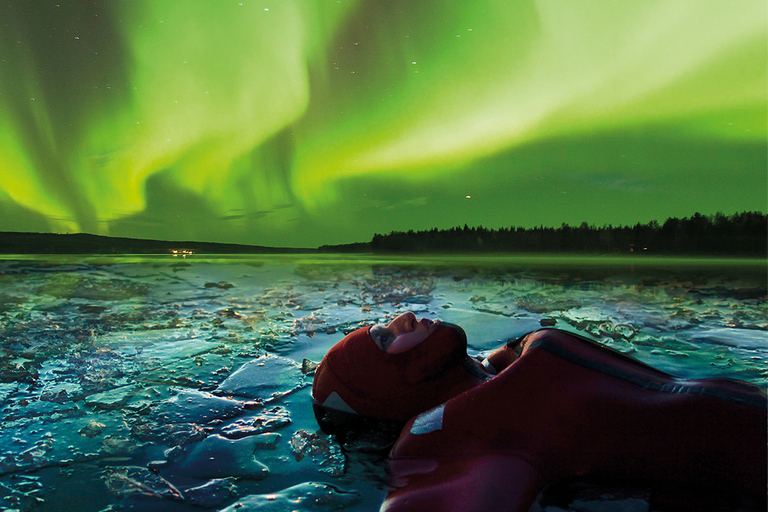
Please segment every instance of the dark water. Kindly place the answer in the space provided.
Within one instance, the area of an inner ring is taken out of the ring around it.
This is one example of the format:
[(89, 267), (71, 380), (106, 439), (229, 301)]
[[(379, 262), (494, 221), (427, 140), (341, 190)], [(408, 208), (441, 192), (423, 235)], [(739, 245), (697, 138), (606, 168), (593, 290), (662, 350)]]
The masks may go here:
[(493, 350), (505, 339), (533, 330), (544, 322), (588, 335), (662, 369), (683, 376), (739, 378), (765, 387), (768, 380), (768, 318), (766, 314), (766, 262), (741, 260), (560, 258), (547, 257), (386, 259), (351, 256), (187, 257), (7, 257), (0, 261), (0, 506), (4, 509), (65, 511), (147, 510), (167, 511), (222, 510), (239, 499), (247, 505), (237, 510), (376, 510), (384, 495), (379, 469), (352, 471), (337, 447), (318, 431), (310, 408), (309, 387), (312, 377), (301, 372), (302, 359), (318, 360), (347, 330), (407, 311), (460, 324), (467, 330), (472, 354)]

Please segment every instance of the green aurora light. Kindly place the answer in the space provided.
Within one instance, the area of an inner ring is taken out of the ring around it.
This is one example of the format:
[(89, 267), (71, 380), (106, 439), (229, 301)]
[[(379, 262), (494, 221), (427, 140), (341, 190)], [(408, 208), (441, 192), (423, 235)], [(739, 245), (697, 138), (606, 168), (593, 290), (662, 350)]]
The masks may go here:
[(580, 0), (369, 1), (333, 0), (185, 0), (46, 1), (0, 0), (0, 230), (78, 232), (165, 239), (189, 239), (280, 246), (309, 246), (370, 240), (372, 233), (470, 224), (489, 227), (576, 224), (631, 224), (674, 216), (767, 209), (768, 7), (762, 0)]

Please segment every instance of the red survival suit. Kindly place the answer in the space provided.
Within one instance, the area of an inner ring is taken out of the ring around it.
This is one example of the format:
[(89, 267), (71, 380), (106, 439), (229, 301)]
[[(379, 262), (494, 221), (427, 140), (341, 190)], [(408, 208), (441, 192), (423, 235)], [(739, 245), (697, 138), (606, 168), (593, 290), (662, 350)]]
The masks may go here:
[(527, 511), (540, 491), (548, 484), (571, 477), (600, 476), (640, 481), (704, 485), (739, 491), (763, 501), (766, 495), (767, 404), (765, 391), (756, 386), (729, 380), (680, 380), (587, 339), (555, 329), (544, 329), (530, 334), (492, 356), (493, 364), (502, 369), (496, 376), (409, 420), (390, 455), (391, 491), (380, 509), (387, 512), (492, 512)]

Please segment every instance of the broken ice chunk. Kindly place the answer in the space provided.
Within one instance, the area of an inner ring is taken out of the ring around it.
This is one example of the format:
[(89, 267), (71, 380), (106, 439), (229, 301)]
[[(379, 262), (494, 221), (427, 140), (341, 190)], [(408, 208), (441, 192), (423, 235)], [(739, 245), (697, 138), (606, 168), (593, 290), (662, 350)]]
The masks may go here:
[(290, 412), (285, 407), (277, 406), (264, 411), (252, 418), (237, 420), (228, 425), (222, 430), (222, 434), (226, 437), (232, 439), (238, 439), (243, 437), (276, 431), (291, 423)]
[(270, 355), (265, 355), (243, 365), (220, 384), (214, 392), (217, 394), (230, 395), (241, 397), (268, 399), (284, 395), (303, 387), (304, 381), (300, 365), (291, 359)]
[(179, 490), (166, 480), (145, 468), (128, 466), (121, 467), (111, 467), (104, 470), (103, 477), (107, 488), (111, 493), (120, 498), (125, 498), (131, 496), (144, 496), (177, 500), (182, 500), (183, 498)]
[(332, 441), (329, 436), (317, 433), (313, 433), (300, 429), (294, 433), (289, 443), (297, 462), (301, 461), (308, 456), (321, 467), (320, 471), (338, 476), (343, 473), (345, 465), (345, 458), (338, 444)]
[(90, 420), (86, 425), (79, 430), (79, 434), (85, 437), (92, 438), (97, 436), (101, 434), (103, 429), (107, 427), (103, 424), (93, 420)]
[(213, 508), (221, 505), (236, 494), (236, 487), (231, 479), (214, 479), (209, 481), (202, 485), (184, 490), (184, 496), (186, 501), (205, 508)]
[(328, 512), (345, 508), (356, 502), (361, 497), (358, 493), (342, 490), (329, 484), (314, 482), (306, 482), (283, 490), (277, 493), (245, 496), (219, 512), (248, 512), (252, 511), (267, 512), (282, 512), (286, 510), (313, 512)]
[(130, 398), (132, 394), (136, 392), (137, 388), (135, 385), (129, 385), (116, 388), (103, 392), (90, 395), (85, 398), (86, 404), (97, 409), (108, 410), (122, 409)]
[(269, 469), (255, 458), (254, 452), (261, 446), (255, 436), (251, 436), (236, 440), (230, 440), (218, 435), (211, 435), (200, 442), (190, 447), (185, 454), (178, 459), (178, 466), (177, 473), (183, 476), (201, 479), (236, 477), (254, 479), (262, 479), (268, 477)]
[(244, 412), (244, 406), (243, 402), (223, 398), (201, 391), (182, 390), (176, 395), (160, 404), (155, 412), (169, 423), (206, 423), (214, 419), (224, 419), (238, 416)]

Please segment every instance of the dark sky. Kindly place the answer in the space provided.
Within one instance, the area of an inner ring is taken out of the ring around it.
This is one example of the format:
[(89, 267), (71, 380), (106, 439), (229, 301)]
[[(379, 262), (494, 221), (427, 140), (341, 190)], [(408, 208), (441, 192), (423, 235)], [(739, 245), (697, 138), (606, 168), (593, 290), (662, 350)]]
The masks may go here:
[(156, 0), (56, 1), (0, 0), (0, 231), (87, 232), (120, 236), (300, 246), (368, 241), (377, 232), (463, 225), (496, 227), (573, 224), (630, 224), (703, 213), (767, 210), (768, 10), (763, 0), (490, 1), (412, 0), (160, 1)]

